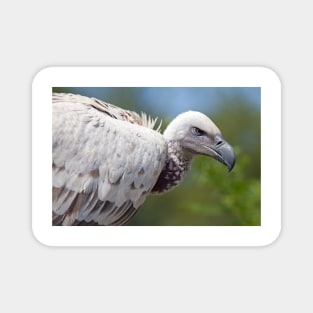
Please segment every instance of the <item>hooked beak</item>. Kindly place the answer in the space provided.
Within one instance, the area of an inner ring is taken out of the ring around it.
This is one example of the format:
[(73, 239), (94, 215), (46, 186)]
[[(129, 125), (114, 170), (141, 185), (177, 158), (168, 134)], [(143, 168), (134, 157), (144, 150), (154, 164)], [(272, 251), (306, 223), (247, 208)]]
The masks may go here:
[(229, 172), (232, 170), (235, 164), (236, 160), (235, 154), (233, 149), (230, 144), (225, 141), (220, 135), (217, 135), (214, 141), (215, 143), (209, 147), (208, 147), (211, 151), (213, 155), (210, 155), (214, 158), (223, 164), (227, 166)]

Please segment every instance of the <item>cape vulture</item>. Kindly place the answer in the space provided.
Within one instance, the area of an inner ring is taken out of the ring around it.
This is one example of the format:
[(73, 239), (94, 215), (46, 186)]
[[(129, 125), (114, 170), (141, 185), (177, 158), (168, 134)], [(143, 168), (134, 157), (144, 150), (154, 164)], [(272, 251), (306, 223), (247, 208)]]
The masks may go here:
[(90, 98), (78, 95), (53, 93), (53, 157), (52, 161), (53, 181), (53, 204), (52, 221), (53, 225), (124, 225), (131, 219), (150, 193), (163, 193), (178, 185), (189, 168), (194, 155), (205, 155), (213, 158), (226, 165), (229, 171), (233, 168), (235, 161), (235, 155), (232, 148), (222, 137), (220, 131), (214, 123), (202, 113), (191, 111), (180, 114), (168, 125), (163, 135), (159, 132), (159, 127), (155, 129), (156, 120), (151, 119), (144, 112), (140, 116), (134, 112), (122, 109), (94, 98)]

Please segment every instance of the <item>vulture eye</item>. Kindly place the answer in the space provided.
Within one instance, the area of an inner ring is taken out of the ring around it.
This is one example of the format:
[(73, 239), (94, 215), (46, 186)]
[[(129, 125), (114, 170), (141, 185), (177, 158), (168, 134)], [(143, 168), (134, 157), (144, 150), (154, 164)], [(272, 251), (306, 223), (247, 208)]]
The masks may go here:
[(201, 136), (205, 135), (205, 132), (200, 129), (196, 127), (192, 127), (191, 130), (193, 135), (197, 136)]

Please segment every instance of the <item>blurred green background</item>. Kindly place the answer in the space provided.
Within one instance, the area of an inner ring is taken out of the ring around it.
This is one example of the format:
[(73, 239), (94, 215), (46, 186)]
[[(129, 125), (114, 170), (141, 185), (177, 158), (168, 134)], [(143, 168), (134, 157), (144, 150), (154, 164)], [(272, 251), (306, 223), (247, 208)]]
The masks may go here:
[(185, 225), (192, 226), (206, 225), (213, 226), (255, 226), (261, 224), (260, 168), (260, 142), (261, 136), (260, 127), (261, 91), (259, 87), (210, 87), (206, 88), (154, 87), (112, 87), (108, 88), (62, 87), (55, 87), (52, 91), (74, 93), (96, 98), (139, 113), (143, 111), (153, 117), (158, 117), (163, 120), (162, 131), (171, 120), (179, 113), (190, 110), (200, 111), (210, 117), (220, 129), (224, 137), (235, 149), (237, 160), (236, 164), (232, 172), (228, 173), (227, 168), (220, 163), (208, 157), (196, 157), (189, 172), (180, 186), (165, 194), (148, 196), (145, 202), (133, 219), (128, 225), (165, 226)]

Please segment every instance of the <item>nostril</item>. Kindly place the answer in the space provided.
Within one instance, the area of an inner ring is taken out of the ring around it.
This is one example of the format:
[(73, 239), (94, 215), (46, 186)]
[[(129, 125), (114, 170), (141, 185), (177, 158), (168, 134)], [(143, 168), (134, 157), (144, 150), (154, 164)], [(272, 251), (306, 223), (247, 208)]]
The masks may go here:
[(216, 145), (219, 146), (223, 144), (223, 141), (218, 141)]

